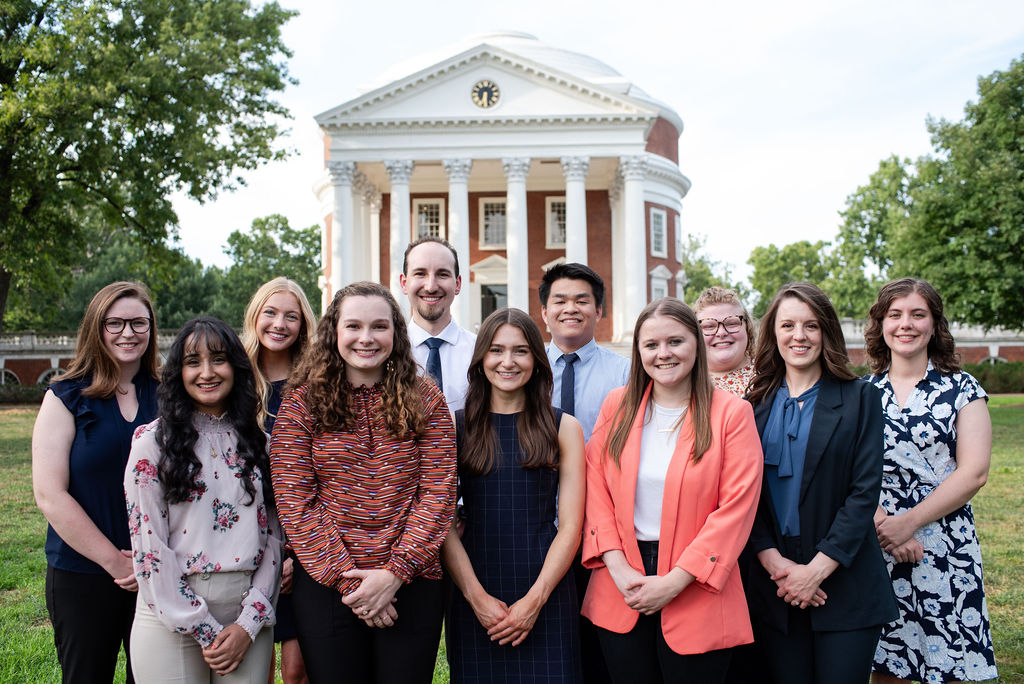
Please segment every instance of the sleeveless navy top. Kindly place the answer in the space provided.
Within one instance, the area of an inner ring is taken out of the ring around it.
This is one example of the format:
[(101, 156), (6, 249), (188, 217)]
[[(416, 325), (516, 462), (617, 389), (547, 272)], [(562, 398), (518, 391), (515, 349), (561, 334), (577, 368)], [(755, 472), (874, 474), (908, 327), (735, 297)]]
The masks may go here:
[[(140, 370), (133, 379), (139, 406), (135, 419), (130, 422), (123, 418), (115, 395), (109, 398), (86, 397), (81, 394), (91, 383), (91, 378), (58, 381), (49, 388), (63, 403), (74, 417), (76, 432), (69, 456), (69, 492), (103, 534), (119, 549), (131, 549), (123, 480), (134, 432), (137, 427), (151, 423), (157, 416), (157, 382), (144, 370)], [(101, 575), (104, 569), (80, 554), (69, 545), (48, 524), (45, 551), (48, 564), (60, 570)]]

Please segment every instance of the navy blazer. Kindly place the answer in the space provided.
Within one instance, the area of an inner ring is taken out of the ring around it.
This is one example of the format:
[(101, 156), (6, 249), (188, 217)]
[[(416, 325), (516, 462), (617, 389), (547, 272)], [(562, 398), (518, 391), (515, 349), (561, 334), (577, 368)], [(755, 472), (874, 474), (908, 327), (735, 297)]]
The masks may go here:
[[(805, 565), (820, 551), (841, 564), (820, 586), (828, 598), (823, 606), (808, 609), (813, 631), (850, 630), (885, 624), (897, 618), (897, 605), (874, 527), (873, 516), (879, 502), (883, 456), (883, 421), (880, 390), (862, 380), (840, 381), (823, 374), (810, 429), (799, 495), (800, 537), (800, 557), (790, 559)], [(765, 480), (748, 548), (752, 555), (748, 592), (752, 615), (785, 633), (788, 625), (788, 605), (776, 595), (777, 587), (755, 557), (760, 550), (782, 547), (782, 536), (768, 486)], [(774, 392), (753, 408), (759, 434), (763, 435), (774, 397)]]

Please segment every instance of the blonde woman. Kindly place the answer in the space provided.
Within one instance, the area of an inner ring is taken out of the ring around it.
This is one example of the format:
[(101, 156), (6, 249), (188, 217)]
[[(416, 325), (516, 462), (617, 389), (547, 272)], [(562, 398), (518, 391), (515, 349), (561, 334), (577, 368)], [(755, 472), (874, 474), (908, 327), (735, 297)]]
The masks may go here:
[(740, 397), (744, 396), (754, 371), (752, 360), (756, 338), (752, 320), (735, 290), (719, 287), (710, 287), (702, 292), (695, 303), (694, 309), (708, 353), (708, 366), (714, 386)]

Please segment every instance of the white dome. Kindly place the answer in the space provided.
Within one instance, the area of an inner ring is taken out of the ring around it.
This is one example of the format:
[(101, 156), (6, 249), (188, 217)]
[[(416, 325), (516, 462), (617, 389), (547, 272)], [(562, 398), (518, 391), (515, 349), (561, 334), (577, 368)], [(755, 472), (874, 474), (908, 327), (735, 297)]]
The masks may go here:
[(435, 65), (478, 46), (486, 44), (573, 76), (605, 89), (652, 104), (658, 109), (661, 116), (669, 121), (681, 132), (683, 127), (681, 118), (671, 107), (652, 97), (610, 66), (592, 57), (541, 42), (537, 37), (529, 33), (513, 31), (495, 31), (471, 35), (456, 43), (411, 58), (391, 66), (376, 78), (371, 85), (362, 89), (364, 93), (377, 89)]

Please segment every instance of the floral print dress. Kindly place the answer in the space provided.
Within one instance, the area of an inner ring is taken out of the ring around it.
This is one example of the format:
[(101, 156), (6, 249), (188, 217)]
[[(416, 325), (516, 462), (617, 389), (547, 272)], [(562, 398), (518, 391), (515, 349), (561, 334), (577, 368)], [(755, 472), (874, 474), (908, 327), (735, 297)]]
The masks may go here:
[(274, 625), (273, 599), (280, 580), (282, 537), (273, 511), (264, 504), (261, 475), (257, 469), (252, 476), (256, 496), (251, 503), (241, 483), (242, 464), (237, 452), (237, 438), (230, 422), (197, 412), (192, 420), (198, 432), (195, 452), (201, 467), (187, 501), (168, 505), (157, 472), (162, 453), (156, 439), (159, 420), (137, 429), (124, 479), (135, 572), (142, 600), (171, 631), (192, 636), (205, 649), (224, 627), (212, 616), (204, 599), (193, 591), (189, 576), (232, 571), (251, 572), (251, 585), (242, 602), (240, 616), (234, 621), (254, 639), (265, 625)]
[[(925, 549), (922, 562), (896, 564), (890, 554), (884, 553), (900, 611), (900, 618), (884, 627), (874, 658), (873, 670), (906, 679), (928, 682), (988, 680), (997, 677), (988, 613), (983, 588), (981, 555), (970, 502), (940, 519), (921, 527), (914, 535)], [(973, 400), (988, 397), (975, 378), (965, 372), (943, 375), (929, 363), (925, 376), (916, 386), (901, 409), (887, 374), (866, 377), (882, 391), (885, 457), (880, 504), (890, 516), (912, 509), (956, 470), (956, 422), (959, 411)]]

